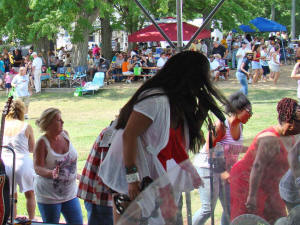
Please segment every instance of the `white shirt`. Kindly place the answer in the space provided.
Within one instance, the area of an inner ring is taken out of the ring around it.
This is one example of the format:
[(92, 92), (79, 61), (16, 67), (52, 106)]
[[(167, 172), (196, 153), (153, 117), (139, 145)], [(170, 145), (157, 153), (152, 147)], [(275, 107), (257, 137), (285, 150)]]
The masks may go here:
[(41, 70), (42, 64), (42, 59), (40, 57), (36, 57), (33, 61), (32, 63), (32, 67), (36, 68), (34, 70), (34, 72), (39, 71)]
[(244, 48), (239, 48), (237, 52), (236, 57), (238, 60), (238, 64), (237, 68), (239, 69), (242, 63), (242, 61), (245, 55), (247, 50), (248, 50), (247, 48), (243, 49)]
[(16, 93), (18, 98), (19, 97), (25, 97), (30, 95), (28, 89), (29, 81), (29, 77), (28, 75), (24, 75), (22, 76), (18, 74), (13, 78), (12, 83), (15, 87)]
[[(170, 119), (170, 108), (167, 96), (163, 95), (161, 96), (155, 96), (147, 98), (138, 103), (134, 107), (134, 111), (141, 113), (153, 121), (149, 128), (145, 131), (143, 135), (139, 136), (137, 140), (137, 153), (136, 164), (141, 179), (146, 176), (150, 176), (153, 180), (160, 176), (165, 175), (165, 171), (157, 156), (162, 149), (167, 145), (169, 139)], [(123, 130), (119, 129), (116, 133), (108, 152), (104, 160), (101, 164), (99, 174), (105, 184), (113, 190), (124, 194), (128, 194), (128, 185), (126, 179), (126, 175), (123, 157)], [(185, 122), (184, 127), (184, 131), (186, 143), (186, 146), (189, 146), (189, 140), (188, 129)], [(155, 93), (160, 93), (163, 91), (156, 89), (154, 89), (140, 96), (149, 95)]]
[(160, 57), (157, 62), (157, 67), (161, 67), (159, 68), (163, 67), (167, 60), (161, 57)]
[(204, 42), (201, 47), (201, 52), (206, 55), (207, 55), (207, 50), (208, 52), (207, 47), (207, 46)]

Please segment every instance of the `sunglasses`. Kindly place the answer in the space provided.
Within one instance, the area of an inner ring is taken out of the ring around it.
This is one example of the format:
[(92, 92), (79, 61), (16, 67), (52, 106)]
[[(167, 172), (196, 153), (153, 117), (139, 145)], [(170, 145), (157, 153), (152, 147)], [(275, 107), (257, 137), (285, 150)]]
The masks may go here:
[(249, 107), (245, 107), (244, 109), (251, 117), (253, 114), (251, 106), (247, 106)]

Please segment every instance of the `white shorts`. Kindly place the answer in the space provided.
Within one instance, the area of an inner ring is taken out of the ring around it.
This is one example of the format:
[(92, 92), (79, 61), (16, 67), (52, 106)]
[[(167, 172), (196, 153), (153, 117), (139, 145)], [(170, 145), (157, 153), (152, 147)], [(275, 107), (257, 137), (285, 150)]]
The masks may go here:
[[(35, 173), (33, 166), (33, 162), (30, 156), (25, 156), (22, 158), (16, 158), (15, 182), (14, 190), (15, 194), (17, 191), (16, 189), (18, 184), (19, 187), (19, 191), (23, 193), (29, 191), (33, 190), (33, 184)], [(10, 157), (5, 156), (4, 160), (6, 169), (6, 172), (9, 178), (10, 182), (12, 181), (12, 156), (8, 156)], [(11, 187), (11, 182), (10, 185)]]
[(271, 72), (279, 72), (280, 71), (280, 67), (277, 63), (276, 65), (271, 63), (270, 62), (269, 67)]

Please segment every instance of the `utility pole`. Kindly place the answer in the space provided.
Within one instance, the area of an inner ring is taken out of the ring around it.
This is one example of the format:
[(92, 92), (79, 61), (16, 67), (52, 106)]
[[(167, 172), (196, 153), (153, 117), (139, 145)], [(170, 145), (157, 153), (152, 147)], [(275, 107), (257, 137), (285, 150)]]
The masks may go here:
[(296, 4), (296, 0), (292, 0), (291, 16), (291, 38), (292, 40), (296, 38), (295, 35), (296, 26), (295, 19)]

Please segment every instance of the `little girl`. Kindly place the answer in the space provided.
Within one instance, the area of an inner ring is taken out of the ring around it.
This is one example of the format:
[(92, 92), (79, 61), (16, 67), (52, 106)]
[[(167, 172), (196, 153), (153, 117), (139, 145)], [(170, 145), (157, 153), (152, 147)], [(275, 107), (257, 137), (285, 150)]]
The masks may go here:
[(8, 72), (6, 72), (4, 76), (5, 86), (6, 91), (6, 95), (8, 95), (8, 93), (9, 93), (12, 86), (11, 87), (12, 75)]

